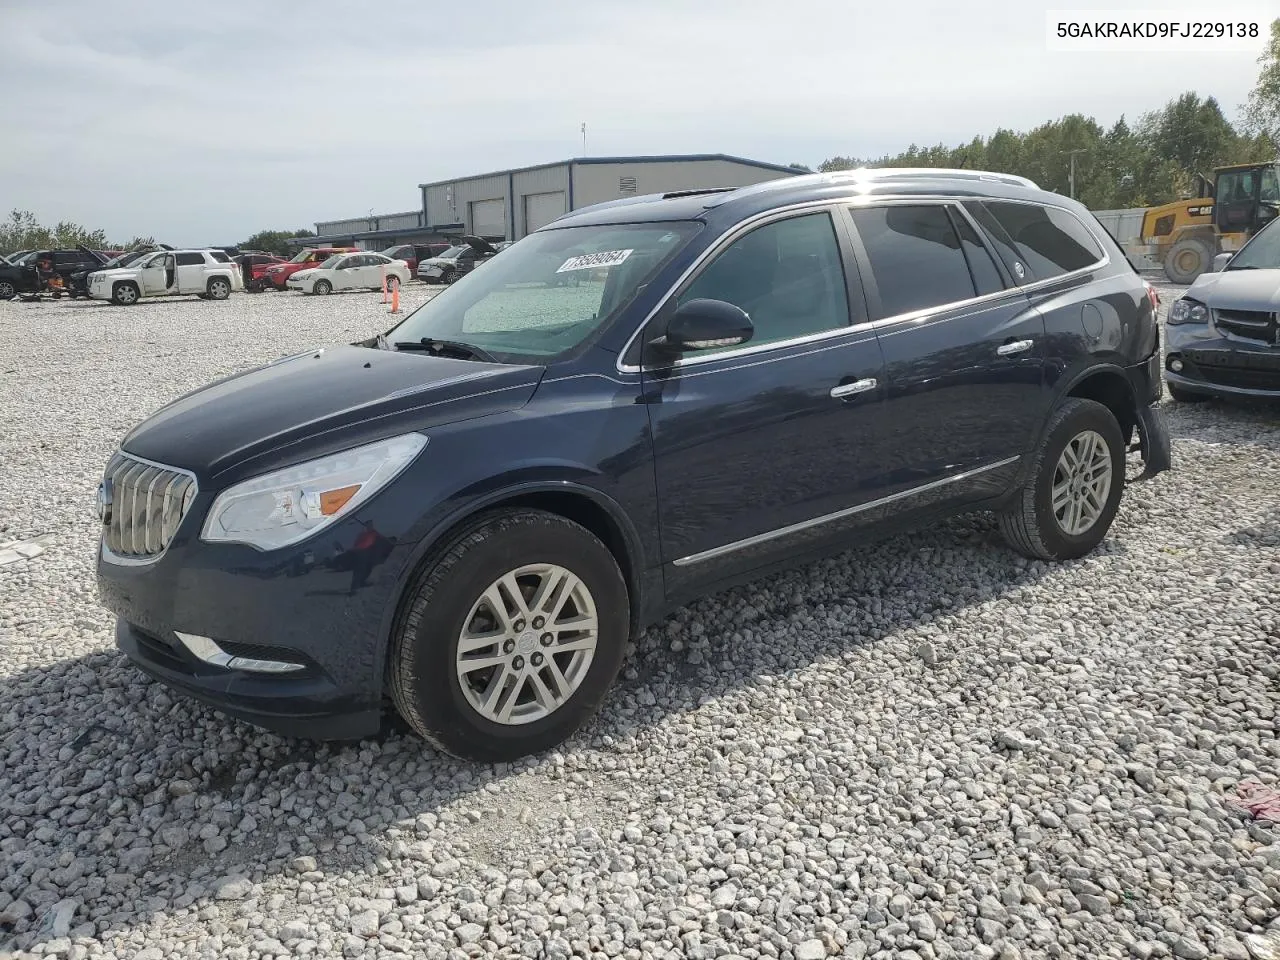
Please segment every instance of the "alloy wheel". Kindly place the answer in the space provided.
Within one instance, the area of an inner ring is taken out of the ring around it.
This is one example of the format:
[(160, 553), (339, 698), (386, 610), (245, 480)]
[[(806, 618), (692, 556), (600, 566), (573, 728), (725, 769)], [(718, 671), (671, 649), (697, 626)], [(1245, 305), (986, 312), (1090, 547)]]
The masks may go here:
[(16, 287), (12, 282), (6, 281), (0, 281), (0, 301), (11, 300), (16, 296)]
[(565, 568), (554, 564), (531, 564), (514, 569), (492, 583), (474, 603), (457, 640), (456, 671), (461, 690), (472, 708), (486, 720), (503, 725), (521, 725), (544, 719), (565, 704), (581, 685), (594, 658), (599, 637), (599, 621), (593, 596), (579, 577)]
[(1092, 528), (1104, 511), (1109, 496), (1113, 478), (1111, 452), (1102, 436), (1091, 429), (1078, 434), (1066, 445), (1056, 465), (1051, 490), (1052, 510), (1059, 526), (1067, 536), (1081, 536)]

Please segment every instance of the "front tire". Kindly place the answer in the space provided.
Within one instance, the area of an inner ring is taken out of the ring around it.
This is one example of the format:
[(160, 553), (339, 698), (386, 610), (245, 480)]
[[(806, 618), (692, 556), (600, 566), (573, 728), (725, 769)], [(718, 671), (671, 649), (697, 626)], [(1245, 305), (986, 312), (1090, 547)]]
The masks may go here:
[(12, 281), (6, 280), (0, 280), (0, 301), (5, 301), (12, 300), (17, 294), (17, 290), (16, 286)]
[(591, 532), (564, 517), (537, 509), (493, 511), (465, 527), (425, 567), (408, 589), (394, 630), (390, 664), (390, 689), (397, 711), (415, 732), (445, 752), (464, 759), (489, 762), (509, 761), (553, 747), (570, 736), (595, 713), (621, 666), (629, 631), (630, 615), (627, 588), (614, 556)]
[(129, 281), (125, 281), (115, 285), (112, 292), (112, 301), (118, 305), (125, 306), (136, 304), (140, 298), (140, 291), (136, 284)]
[(999, 515), (999, 525), (1004, 538), (1013, 549), (1035, 559), (1060, 561), (1078, 558), (1092, 551), (1105, 537), (1115, 517), (1123, 493), (1125, 448), (1122, 432), (1112, 412), (1100, 403), (1082, 398), (1067, 398), (1052, 417), (1045, 438), (1034, 457), (1031, 475), (1009, 509)]
[(326, 280), (318, 280), (313, 284), (312, 293), (319, 295), (329, 295), (332, 291), (332, 284)]

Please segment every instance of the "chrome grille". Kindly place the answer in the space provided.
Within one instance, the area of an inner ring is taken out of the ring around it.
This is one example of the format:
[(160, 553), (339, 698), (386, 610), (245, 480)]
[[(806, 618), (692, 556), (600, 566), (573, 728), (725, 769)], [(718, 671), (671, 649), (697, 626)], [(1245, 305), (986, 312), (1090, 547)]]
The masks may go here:
[(188, 473), (137, 459), (125, 453), (117, 453), (107, 466), (104, 483), (110, 505), (103, 532), (105, 546), (113, 554), (124, 559), (145, 559), (157, 557), (166, 549), (176, 532), (196, 491), (195, 477)]
[(1244, 338), (1271, 345), (1280, 343), (1280, 325), (1277, 320), (1277, 314), (1270, 312), (1220, 309), (1215, 311), (1216, 324), (1219, 330)]

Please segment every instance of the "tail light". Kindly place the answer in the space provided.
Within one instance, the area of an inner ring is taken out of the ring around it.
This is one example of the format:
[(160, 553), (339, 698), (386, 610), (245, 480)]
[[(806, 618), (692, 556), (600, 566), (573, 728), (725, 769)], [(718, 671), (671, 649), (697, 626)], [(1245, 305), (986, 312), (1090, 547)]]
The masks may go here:
[(1159, 293), (1153, 285), (1147, 281), (1143, 281), (1146, 290), (1147, 298), (1152, 307), (1153, 313), (1158, 313), (1160, 301)]

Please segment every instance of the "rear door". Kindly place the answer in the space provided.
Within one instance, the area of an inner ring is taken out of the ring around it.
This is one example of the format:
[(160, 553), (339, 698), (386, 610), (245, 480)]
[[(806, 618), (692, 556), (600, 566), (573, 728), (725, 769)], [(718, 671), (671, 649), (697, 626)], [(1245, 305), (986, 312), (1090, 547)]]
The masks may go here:
[(183, 294), (203, 293), (206, 285), (205, 261), (204, 254), (199, 252), (180, 252), (175, 255), (177, 292)]
[(868, 300), (885, 357), (887, 381), (886, 416), (900, 427), (892, 486), (894, 493), (928, 487), (940, 492), (912, 503), (1000, 492), (1016, 470), (1018, 457), (1029, 449), (1047, 410), (1048, 394), (1044, 372), (1044, 325), (1041, 317), (1003, 271), (976, 227), (957, 203), (943, 200), (914, 199), (900, 202), (876, 201), (848, 208), (865, 271)]

